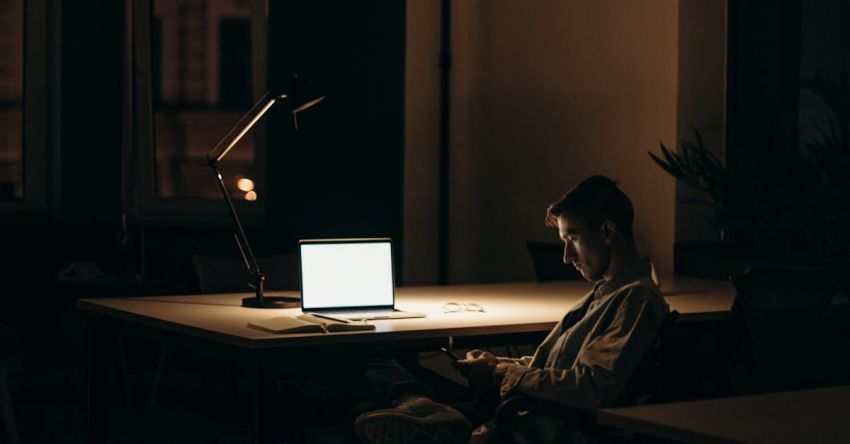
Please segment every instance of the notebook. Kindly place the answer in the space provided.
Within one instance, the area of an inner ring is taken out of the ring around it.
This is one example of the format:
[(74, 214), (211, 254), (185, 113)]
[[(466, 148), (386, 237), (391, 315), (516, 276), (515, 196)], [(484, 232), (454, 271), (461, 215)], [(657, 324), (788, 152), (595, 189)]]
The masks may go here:
[(249, 322), (248, 326), (260, 330), (272, 333), (280, 334), (293, 333), (326, 333), (347, 331), (374, 330), (376, 329), (375, 325), (371, 324), (355, 322), (343, 322), (331, 321), (316, 317), (309, 314), (302, 314), (296, 318), (285, 316), (271, 318)]
[(370, 238), (366, 239), (322, 239), (300, 240), (299, 251), (301, 278), (301, 307), (303, 312), (330, 319), (359, 320), (414, 318), (426, 317), (423, 313), (401, 311), (395, 307), (394, 277), (392, 240), (388, 238)]

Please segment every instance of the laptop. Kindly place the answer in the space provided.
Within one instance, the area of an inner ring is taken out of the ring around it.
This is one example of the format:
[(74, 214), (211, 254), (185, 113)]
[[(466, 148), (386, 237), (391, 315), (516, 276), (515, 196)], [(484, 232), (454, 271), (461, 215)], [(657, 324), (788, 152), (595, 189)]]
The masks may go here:
[(427, 317), (424, 313), (406, 312), (395, 308), (394, 278), (392, 240), (388, 238), (366, 238), (362, 239), (322, 239), (300, 240), (299, 247), (301, 282), (301, 309), (305, 313), (337, 320), (361, 320), (415, 318)]

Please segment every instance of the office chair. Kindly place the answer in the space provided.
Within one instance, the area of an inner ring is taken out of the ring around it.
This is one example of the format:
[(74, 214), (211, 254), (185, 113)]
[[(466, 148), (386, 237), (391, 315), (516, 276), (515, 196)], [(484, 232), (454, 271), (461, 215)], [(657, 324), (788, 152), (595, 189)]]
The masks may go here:
[(783, 270), (749, 269), (743, 273), (731, 277), (737, 291), (732, 314), (741, 318), (746, 342), (750, 350), (745, 355), (755, 393), (796, 389), (822, 385), (824, 375), (838, 350), (832, 348), (829, 341), (834, 340), (829, 333), (827, 320), (831, 302), (836, 293), (843, 290), (845, 276), (836, 270), (814, 269)]
[[(250, 291), (247, 285), (251, 280), (247, 269), (241, 257), (221, 257), (194, 255), (192, 259), (198, 282), (200, 292), (205, 294), (212, 293), (241, 293)], [(294, 290), (300, 288), (300, 274), (297, 254), (284, 254), (257, 258), (258, 263), (266, 278), (265, 287), (269, 290)]]
[[(554, 402), (526, 396), (518, 395), (507, 399), (501, 402), (496, 411), (495, 418), (495, 430), (501, 442), (505, 444), (511, 444), (515, 442), (513, 427), (513, 420), (520, 412), (560, 419), (579, 428), (595, 442), (618, 442), (623, 439), (616, 434), (617, 430), (597, 425), (595, 414)], [(674, 310), (666, 315), (650, 348), (641, 359), (614, 406), (644, 405), (663, 401), (666, 396), (662, 371), (664, 364), (664, 340), (679, 317), (679, 313)]]
[(541, 282), (554, 281), (576, 280), (582, 278), (581, 274), (571, 266), (563, 263), (563, 244), (530, 241), (525, 244), (532, 263), (537, 281)]

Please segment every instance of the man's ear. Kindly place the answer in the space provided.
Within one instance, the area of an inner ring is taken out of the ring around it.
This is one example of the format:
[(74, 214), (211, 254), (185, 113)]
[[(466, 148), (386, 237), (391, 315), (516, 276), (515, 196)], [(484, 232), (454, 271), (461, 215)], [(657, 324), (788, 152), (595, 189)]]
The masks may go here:
[(617, 231), (617, 227), (615, 222), (611, 220), (606, 220), (602, 223), (601, 228), (604, 242), (609, 245), (613, 242), (614, 236)]

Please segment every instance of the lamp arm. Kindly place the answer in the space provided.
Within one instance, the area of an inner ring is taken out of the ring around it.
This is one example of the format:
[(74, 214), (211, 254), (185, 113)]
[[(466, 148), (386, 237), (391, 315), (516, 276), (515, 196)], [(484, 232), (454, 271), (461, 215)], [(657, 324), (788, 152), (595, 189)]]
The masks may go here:
[(224, 197), (236, 227), (236, 236), (237, 244), (244, 258), (249, 266), (249, 272), (254, 280), (253, 284), (257, 300), (262, 302), (263, 298), (265, 276), (260, 269), (252, 250), (241, 223), (232, 200), (227, 190), (218, 166), (215, 164), (210, 164), (214, 173), (221, 191)]
[(213, 149), (208, 152), (207, 159), (210, 166), (214, 166), (218, 164), (241, 139), (257, 122), (274, 104), (277, 100), (288, 97), (285, 93), (274, 93), (269, 91), (258, 101), (216, 145)]
[[(234, 204), (227, 190), (218, 165), (229, 152), (278, 100), (289, 98), (289, 94), (279, 91), (270, 91), (265, 94), (207, 154), (207, 162), (214, 174), (220, 190), (224, 197), (236, 227), (235, 236), (238, 247), (253, 279), (253, 285), (255, 292), (255, 297), (242, 299), (243, 307), (262, 308), (282, 308), (289, 304), (298, 302), (299, 298), (288, 296), (271, 296), (264, 298), (264, 285), (265, 277), (260, 269), (235, 208)], [(298, 101), (293, 106), (293, 114), (316, 104), (324, 98), (307, 82), (294, 75), (290, 82), (292, 97)]]
[(263, 289), (266, 278), (260, 268), (250, 244), (243, 228), (235, 207), (222, 178), (217, 165), (210, 165), (218, 183), (218, 187), (224, 196), (224, 200), (230, 210), (230, 214), (236, 227), (236, 243), (243, 257), (248, 264), (248, 271), (254, 279), (254, 292), (259, 301), (263, 301)]
[(287, 97), (285, 93), (274, 93), (269, 91), (256, 103), (216, 145), (207, 155), (208, 164), (212, 169), (221, 191), (224, 197), (236, 227), (236, 242), (252, 276), (256, 300), (262, 303), (264, 295), (264, 285), (265, 277), (259, 267), (230, 196), (221, 175), (218, 164), (229, 152), (278, 100)]

